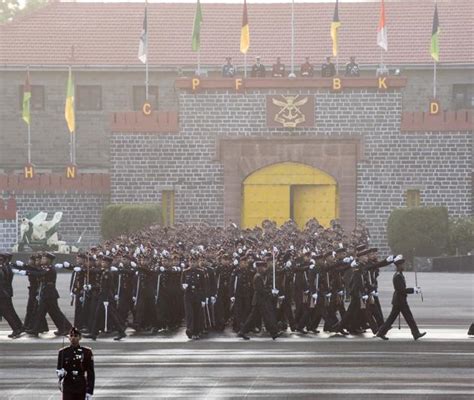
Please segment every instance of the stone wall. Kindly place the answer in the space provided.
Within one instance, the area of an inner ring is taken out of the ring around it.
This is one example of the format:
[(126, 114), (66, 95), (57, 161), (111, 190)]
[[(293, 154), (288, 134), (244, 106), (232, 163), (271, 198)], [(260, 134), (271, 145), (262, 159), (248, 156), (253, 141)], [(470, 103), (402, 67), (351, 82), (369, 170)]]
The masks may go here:
[(12, 247), (17, 241), (17, 225), (15, 220), (0, 219), (0, 251), (11, 251)]

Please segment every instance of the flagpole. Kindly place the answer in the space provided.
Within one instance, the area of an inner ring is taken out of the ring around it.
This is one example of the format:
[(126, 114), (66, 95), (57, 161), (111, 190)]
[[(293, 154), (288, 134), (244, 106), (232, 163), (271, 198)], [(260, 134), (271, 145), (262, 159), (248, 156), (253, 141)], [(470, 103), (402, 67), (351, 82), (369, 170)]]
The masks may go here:
[(199, 76), (201, 75), (200, 70), (200, 48), (199, 46), (197, 57), (197, 75)]
[(291, 70), (290, 77), (295, 77), (294, 70), (294, 0), (292, 0), (291, 15)]
[(435, 59), (434, 62), (434, 66), (433, 83), (433, 99), (436, 99), (436, 93), (437, 75), (437, 63)]
[[(145, 97), (147, 102), (149, 98), (149, 67), (148, 62), (149, 64), (148, 44), (149, 40), (148, 35), (148, 21), (146, 21), (146, 37), (145, 50), (146, 54), (145, 71)], [(145, 11), (147, 7), (147, 0), (145, 0)], [(147, 12), (146, 14), (146, 20), (147, 18)]]
[(244, 76), (246, 79), (247, 75), (247, 56), (245, 52), (244, 54)]
[[(31, 122), (31, 100), (30, 102), (29, 107), (30, 117), (28, 125), (27, 123), (28, 129), (28, 164), (31, 164), (31, 126), (30, 128)], [(29, 64), (27, 67), (27, 75), (29, 78)], [(32, 93), (31, 84), (30, 85), (30, 93)]]
[[(70, 149), (70, 161), (72, 165), (73, 163), (73, 131), (71, 131), (70, 134), (70, 139), (69, 143)], [(71, 77), (72, 75), (72, 68), (70, 64), (69, 69), (69, 75), (67, 76)], [(68, 79), (68, 87), (69, 85), (69, 77)]]

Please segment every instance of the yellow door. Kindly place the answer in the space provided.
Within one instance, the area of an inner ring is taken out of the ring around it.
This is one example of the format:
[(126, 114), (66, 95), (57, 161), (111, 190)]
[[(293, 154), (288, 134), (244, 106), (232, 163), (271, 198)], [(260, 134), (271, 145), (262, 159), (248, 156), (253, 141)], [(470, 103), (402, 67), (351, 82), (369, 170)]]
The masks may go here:
[(292, 202), (293, 218), (294, 220), (300, 228), (304, 228), (306, 222), (312, 218), (316, 218), (320, 224), (327, 227), (332, 219), (336, 218), (336, 185), (298, 185), (296, 186), (292, 186)]
[(276, 222), (280, 225), (290, 218), (290, 187), (287, 185), (244, 185), (243, 223), (245, 227), (251, 227), (260, 226), (263, 220), (268, 219)]
[(274, 221), (280, 225), (292, 218), (302, 229), (307, 221), (315, 216), (322, 225), (328, 226), (331, 219), (337, 218), (338, 210), (337, 183), (333, 177), (322, 171), (307, 165), (290, 162), (286, 162), (268, 166), (252, 173), (243, 181), (242, 196), (242, 205), (241, 224), (244, 228), (260, 226), (263, 220), (268, 219)]

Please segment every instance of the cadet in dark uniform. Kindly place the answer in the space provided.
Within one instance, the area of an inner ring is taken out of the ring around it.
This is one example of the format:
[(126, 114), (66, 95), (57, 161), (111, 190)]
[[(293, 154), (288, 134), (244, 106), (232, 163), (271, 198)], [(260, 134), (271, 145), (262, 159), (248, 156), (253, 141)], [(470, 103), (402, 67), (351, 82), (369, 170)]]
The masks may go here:
[(258, 316), (261, 316), (264, 322), (266, 330), (269, 332), (274, 341), (279, 335), (275, 314), (272, 304), (272, 296), (278, 295), (278, 289), (273, 289), (267, 284), (266, 267), (266, 263), (262, 261), (256, 261), (257, 272), (253, 279), (253, 285), (254, 291), (252, 301), (252, 311), (238, 333), (238, 336), (246, 340), (250, 339), (246, 334), (249, 330), (255, 326)]
[(260, 57), (256, 57), (256, 62), (252, 67), (251, 73), (251, 77), (265, 77), (266, 75), (266, 71), (264, 65), (260, 63)]
[(9, 336), (11, 338), (16, 338), (20, 336), (23, 331), (23, 325), (14, 308), (12, 302), (13, 290), (12, 286), (13, 274), (12, 270), (9, 264), (12, 256), (8, 253), (0, 253), (0, 317), (3, 316), (7, 321), (13, 331)]
[(321, 76), (324, 77), (332, 77), (336, 75), (336, 70), (335, 66), (331, 61), (331, 57), (327, 56), (329, 57), (326, 57), (326, 62), (322, 64), (321, 71)]
[(351, 57), (350, 58), (350, 62), (346, 65), (345, 76), (349, 76), (356, 77), (360, 76), (360, 72), (358, 64), (355, 61), (355, 57), (353, 56)]
[(186, 324), (186, 335), (190, 338), (195, 339), (199, 339), (201, 320), (203, 315), (202, 310), (205, 306), (205, 299), (204, 294), (205, 290), (204, 285), (204, 279), (203, 272), (198, 267), (198, 256), (194, 255), (190, 263), (190, 267), (184, 270), (182, 276), (182, 288), (184, 291), (184, 301)]
[(284, 77), (285, 75), (285, 65), (281, 63), (281, 58), (279, 57), (278, 56), (276, 62), (272, 67), (272, 77)]
[(63, 395), (62, 400), (91, 400), (93, 395), (95, 378), (93, 354), (91, 348), (80, 346), (81, 334), (79, 330), (73, 327), (69, 332), (70, 346), (64, 348), (59, 351), (56, 374), (60, 380)]
[(400, 313), (402, 314), (410, 328), (414, 339), (416, 340), (426, 335), (426, 332), (421, 333), (418, 328), (407, 302), (407, 294), (417, 294), (421, 292), (421, 288), (417, 287), (413, 288), (407, 288), (405, 278), (403, 274), (404, 266), (404, 260), (399, 256), (394, 260), (397, 270), (393, 277), (393, 284), (395, 291), (392, 300), (392, 310), (386, 321), (384, 323), (380, 328), (376, 336), (381, 338), (384, 340), (388, 340), (386, 334)]
[(71, 328), (71, 324), (70, 323), (60, 309), (58, 303), (59, 294), (56, 288), (56, 280), (57, 274), (55, 268), (52, 263), (55, 257), (53, 253), (44, 253), (41, 258), (41, 271), (26, 271), (26, 275), (36, 275), (40, 277), (39, 300), (38, 309), (32, 330), (27, 332), (34, 336), (38, 336), (38, 334), (41, 329), (41, 324), (46, 314), (49, 314), (57, 328), (55, 335), (62, 336), (67, 334)]
[(232, 58), (230, 57), (226, 57), (226, 63), (223, 67), (222, 72), (222, 76), (225, 77), (234, 77), (236, 72), (235, 68), (232, 64)]
[(310, 62), (310, 57), (306, 57), (305, 59), (305, 63), (301, 65), (300, 70), (300, 72), (301, 76), (306, 78), (313, 77), (314, 75), (314, 67)]

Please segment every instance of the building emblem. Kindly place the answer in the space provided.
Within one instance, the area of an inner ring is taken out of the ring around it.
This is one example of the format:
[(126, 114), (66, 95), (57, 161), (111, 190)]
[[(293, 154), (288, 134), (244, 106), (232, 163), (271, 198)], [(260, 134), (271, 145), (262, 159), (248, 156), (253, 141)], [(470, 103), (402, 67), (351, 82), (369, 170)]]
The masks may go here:
[(295, 128), (299, 124), (304, 123), (306, 119), (304, 114), (301, 112), (300, 108), (308, 102), (308, 97), (298, 98), (301, 97), (297, 95), (295, 96), (280, 96), (285, 100), (283, 101), (273, 98), (272, 99), (273, 104), (281, 108), (280, 109), (274, 118), (275, 121), (282, 124), (283, 127), (290, 128)]

